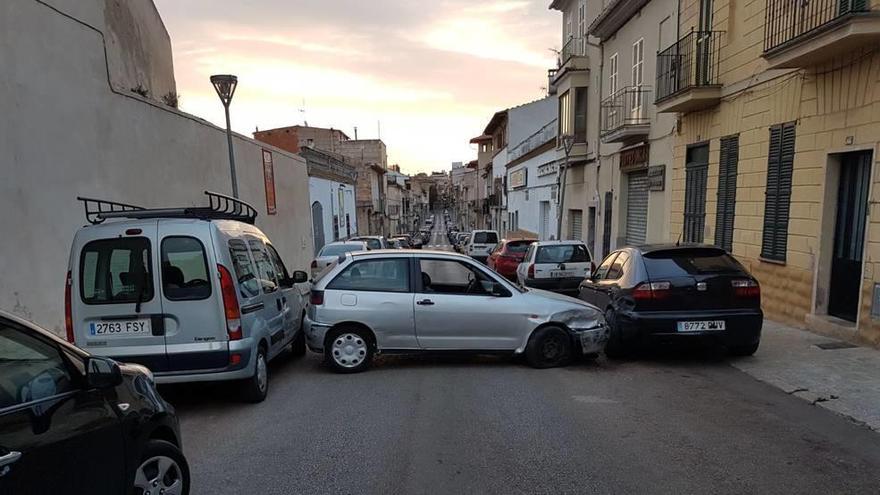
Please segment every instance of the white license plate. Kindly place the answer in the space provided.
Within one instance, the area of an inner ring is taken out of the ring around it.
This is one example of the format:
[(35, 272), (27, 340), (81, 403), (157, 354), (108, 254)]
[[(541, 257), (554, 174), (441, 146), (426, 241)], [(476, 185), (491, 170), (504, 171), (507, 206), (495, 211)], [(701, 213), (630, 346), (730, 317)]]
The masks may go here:
[(136, 320), (109, 321), (103, 322), (93, 322), (89, 324), (89, 336), (94, 337), (123, 336), (140, 336), (152, 334), (151, 321), (148, 319), (140, 319)]
[(550, 274), (551, 278), (570, 278), (575, 276), (575, 272), (573, 271), (551, 271)]
[(683, 321), (677, 322), (677, 332), (691, 332), (714, 331), (721, 331), (725, 330), (725, 321), (721, 320), (715, 321)]

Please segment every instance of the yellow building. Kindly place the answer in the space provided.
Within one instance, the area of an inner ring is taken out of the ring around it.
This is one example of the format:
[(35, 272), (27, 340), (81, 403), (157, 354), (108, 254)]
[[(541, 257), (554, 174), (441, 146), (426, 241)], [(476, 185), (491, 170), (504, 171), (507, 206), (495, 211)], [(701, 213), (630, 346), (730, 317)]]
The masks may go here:
[(880, 191), (876, 191), (880, 133), (880, 0), (681, 0), (679, 41), (657, 54), (656, 104), (659, 112), (678, 113), (673, 174), (670, 238), (727, 246), (761, 281), (764, 312), (769, 318), (880, 346), (880, 203)]

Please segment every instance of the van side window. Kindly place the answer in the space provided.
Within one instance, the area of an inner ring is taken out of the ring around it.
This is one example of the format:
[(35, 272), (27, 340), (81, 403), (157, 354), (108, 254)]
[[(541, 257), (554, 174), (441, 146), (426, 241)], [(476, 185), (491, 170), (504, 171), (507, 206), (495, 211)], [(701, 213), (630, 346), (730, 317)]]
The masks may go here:
[(260, 240), (252, 239), (247, 242), (257, 268), (258, 279), (263, 293), (271, 293), (277, 291), (278, 287), (277, 276), (274, 265), (270, 259), (264, 243)]
[(280, 279), (286, 279), (290, 278), (287, 270), (280, 256), (272, 244), (267, 244), (267, 246), (271, 260)]
[(197, 238), (184, 236), (164, 237), (161, 246), (162, 282), (164, 296), (170, 300), (201, 300), (210, 297), (212, 291), (205, 248)]
[(238, 282), (241, 295), (245, 298), (251, 298), (259, 295), (260, 289), (255, 268), (250, 258), (246, 244), (242, 241), (237, 239), (232, 239), (228, 243), (234, 271)]
[(86, 244), (81, 251), (80, 268), (80, 294), (83, 302), (87, 304), (110, 304), (148, 302), (153, 298), (153, 285), (150, 241), (143, 237), (128, 237), (92, 241)]

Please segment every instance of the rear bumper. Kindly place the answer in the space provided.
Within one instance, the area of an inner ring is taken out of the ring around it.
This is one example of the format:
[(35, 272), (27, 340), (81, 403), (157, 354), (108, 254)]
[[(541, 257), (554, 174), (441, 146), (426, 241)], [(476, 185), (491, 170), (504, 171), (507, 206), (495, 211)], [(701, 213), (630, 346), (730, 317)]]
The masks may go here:
[(525, 285), (526, 287), (567, 294), (577, 294), (583, 278), (566, 278), (564, 279), (525, 279)]
[[(235, 380), (248, 378), (253, 375), (255, 364), (252, 351), (254, 343), (252, 339), (248, 338), (229, 342), (229, 349), (227, 353), (227, 364), (231, 359), (231, 355), (240, 355), (238, 364), (216, 368), (173, 370), (158, 372), (154, 373), (156, 383), (163, 384), (197, 382), (209, 382)], [(187, 357), (187, 353), (175, 354), (174, 358), (198, 358), (197, 352)]]
[(307, 315), (304, 319), (304, 329), (308, 348), (314, 352), (323, 353), (324, 342), (327, 331), (332, 327), (330, 325), (314, 322)]
[[(763, 321), (763, 312), (759, 309), (747, 309), (743, 310), (711, 310), (696, 312), (634, 312), (619, 314), (618, 323), (624, 339), (630, 341), (661, 340), (683, 340), (699, 338), (716, 340), (726, 345), (735, 346), (754, 344), (760, 340)], [(677, 323), (683, 321), (725, 321), (725, 330), (716, 330), (696, 332), (678, 332)]]

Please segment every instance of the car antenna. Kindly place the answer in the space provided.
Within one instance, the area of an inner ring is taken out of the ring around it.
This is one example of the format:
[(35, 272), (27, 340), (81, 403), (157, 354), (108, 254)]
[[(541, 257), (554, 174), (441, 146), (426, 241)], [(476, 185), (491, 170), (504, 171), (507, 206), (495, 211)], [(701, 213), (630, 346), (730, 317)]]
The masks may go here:
[(682, 234), (683, 233), (680, 233), (677, 240), (675, 244), (676, 247), (679, 247), (680, 245)]

